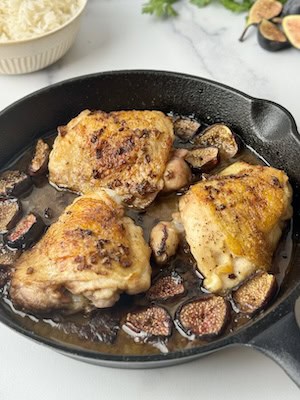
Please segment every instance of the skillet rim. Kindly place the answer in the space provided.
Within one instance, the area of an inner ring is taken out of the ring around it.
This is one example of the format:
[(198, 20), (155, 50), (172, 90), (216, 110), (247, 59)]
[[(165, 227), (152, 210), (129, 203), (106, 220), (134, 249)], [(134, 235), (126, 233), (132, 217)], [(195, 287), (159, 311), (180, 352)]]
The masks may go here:
[[(240, 344), (250, 345), (250, 341), (259, 334), (263, 332), (282, 317), (292, 311), (295, 302), (300, 293), (300, 281), (295, 284), (293, 288), (288, 287), (286, 291), (282, 296), (279, 302), (277, 297), (274, 303), (266, 310), (262, 312), (255, 318), (244, 325), (236, 331), (206, 344), (187, 349), (179, 350), (164, 354), (140, 355), (118, 355), (98, 352), (67, 345), (38, 335), (32, 331), (24, 328), (14, 321), (9, 319), (1, 306), (0, 311), (0, 322), (22, 335), (31, 339), (38, 343), (54, 349), (63, 354), (85, 361), (103, 362), (103, 365), (118, 364), (114, 366), (122, 366), (122, 364), (131, 365), (166, 364), (162, 361), (182, 360), (195, 358), (202, 355), (210, 353), (218, 349)], [(116, 76), (132, 74), (148, 75), (153, 77), (157, 76), (176, 77), (180, 79), (192, 80), (204, 82), (208, 84), (239, 96), (249, 101), (251, 105), (262, 103), (271, 105), (272, 107), (280, 109), (288, 118), (290, 125), (289, 134), (292, 134), (300, 147), (300, 137), (295, 120), (291, 113), (284, 107), (272, 101), (253, 97), (239, 90), (218, 82), (205, 78), (189, 74), (177, 72), (158, 70), (136, 69), (120, 70), (106, 71), (79, 76), (67, 79), (47, 86), (31, 93), (14, 102), (0, 111), (0, 119), (7, 113), (23, 103), (59, 87), (67, 86), (69, 84), (95, 78), (101, 78), (101, 76)]]

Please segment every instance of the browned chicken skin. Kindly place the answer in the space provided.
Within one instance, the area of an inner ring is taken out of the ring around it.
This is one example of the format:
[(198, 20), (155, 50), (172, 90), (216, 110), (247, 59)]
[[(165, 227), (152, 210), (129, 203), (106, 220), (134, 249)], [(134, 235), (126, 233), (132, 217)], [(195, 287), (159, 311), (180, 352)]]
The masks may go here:
[(49, 166), (49, 180), (58, 186), (68, 188), (80, 193), (86, 193), (104, 187), (114, 190), (127, 203), (139, 208), (144, 208), (153, 201), (158, 192), (162, 190), (164, 185), (163, 176), (171, 154), (174, 136), (171, 119), (159, 111), (119, 111), (107, 113), (106, 112), (85, 110), (65, 126), (58, 128), (59, 134), (55, 141), (50, 157)]
[(205, 277), (204, 284), (207, 289), (213, 292), (223, 292), (236, 286), (255, 271), (259, 269), (270, 270), (273, 255), (281, 235), (284, 224), (292, 215), (291, 201), (292, 197), (292, 190), (289, 184), (287, 175), (282, 171), (269, 167), (248, 164), (244, 162), (236, 162), (227, 168), (219, 175), (213, 176), (196, 184), (180, 199), (179, 208), (187, 239), (199, 270)]
[(149, 261), (150, 257), (150, 249), (143, 237), (142, 229), (134, 224), (130, 218), (124, 216), (124, 210), (104, 189), (78, 198), (66, 209), (57, 222), (52, 225), (41, 240), (31, 249), (23, 253), (16, 263), (11, 285), (10, 294), (13, 302), (24, 309), (40, 312), (49, 311), (56, 309), (65, 309), (75, 312), (85, 308), (96, 307), (100, 308), (112, 306), (119, 298), (120, 293), (136, 294), (145, 291), (149, 288), (151, 273)]

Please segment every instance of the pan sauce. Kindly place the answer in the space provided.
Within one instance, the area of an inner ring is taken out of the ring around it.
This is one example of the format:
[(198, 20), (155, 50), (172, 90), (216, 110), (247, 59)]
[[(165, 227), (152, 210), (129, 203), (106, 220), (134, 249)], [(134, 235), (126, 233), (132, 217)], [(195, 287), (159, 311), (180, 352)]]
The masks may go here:
[[(7, 296), (7, 288), (4, 288), (0, 305), (4, 308), (6, 313), (12, 313), (15, 320), (23, 327), (41, 336), (69, 345), (103, 353), (129, 355), (146, 355), (158, 353), (162, 351), (172, 351), (196, 347), (207, 342), (199, 339), (191, 341), (182, 336), (174, 326), (172, 335), (165, 344), (155, 345), (143, 343), (137, 343), (120, 328), (114, 344), (109, 344), (82, 339), (74, 333), (65, 333), (63, 326), (69, 322), (75, 322), (82, 325), (89, 319), (89, 315), (78, 314), (73, 316), (51, 315), (44, 319), (26, 314), (15, 309)], [(56, 221), (67, 205), (72, 202), (76, 195), (66, 191), (59, 191), (49, 184), (46, 176), (34, 178), (34, 188), (30, 195), (21, 199), (24, 212), (34, 211), (43, 217), (45, 223), (49, 225)], [(157, 266), (153, 266), (153, 278), (161, 271), (176, 270), (183, 278), (187, 289), (185, 295), (165, 302), (155, 302), (166, 308), (173, 318), (177, 308), (184, 302), (190, 298), (207, 294), (201, 287), (202, 278), (195, 268), (195, 262), (186, 243), (182, 242), (177, 254), (166, 267), (160, 270)], [(178, 199), (179, 194), (172, 194), (165, 196), (159, 196), (152, 205), (142, 212), (138, 212), (128, 208), (126, 213), (139, 225), (143, 228), (145, 238), (148, 242), (151, 229), (159, 220), (171, 220), (172, 213), (177, 211)], [(291, 222), (283, 234), (274, 257), (272, 270), (280, 287), (288, 268), (292, 252)], [(143, 294), (135, 296), (123, 295), (120, 300), (113, 308), (104, 310), (103, 314), (110, 316), (124, 316), (129, 311), (133, 310), (136, 305), (145, 305), (150, 303)], [(249, 316), (241, 314), (232, 303), (231, 320), (223, 335), (232, 332), (251, 320)], [(230, 163), (241, 160), (254, 164), (266, 164), (251, 148), (244, 147), (235, 158), (231, 159)], [(8, 166), (12, 169), (18, 169), (25, 172), (32, 157), (32, 146)], [(223, 163), (217, 166), (212, 173), (216, 173), (227, 165)], [(48, 136), (47, 143), (52, 144), (54, 139), (54, 135)], [(183, 147), (179, 141), (175, 146)]]

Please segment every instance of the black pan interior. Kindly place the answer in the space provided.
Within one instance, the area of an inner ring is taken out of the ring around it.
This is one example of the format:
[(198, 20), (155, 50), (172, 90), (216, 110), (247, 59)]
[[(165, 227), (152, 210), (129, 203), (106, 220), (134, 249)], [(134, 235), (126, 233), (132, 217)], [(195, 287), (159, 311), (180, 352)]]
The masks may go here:
[[(294, 191), (294, 249), (291, 265), (291, 270), (286, 279), (275, 302), (264, 314), (276, 313), (277, 306), (299, 286), (300, 278), (300, 269), (295, 267), (300, 264), (300, 214), (299, 197), (300, 173), (300, 138), (293, 118), (285, 109), (273, 103), (263, 100), (253, 99), (239, 92), (222, 85), (200, 78), (180, 74), (154, 71), (123, 71), (91, 75), (74, 79), (57, 84), (26, 97), (0, 113), (0, 167), (4, 166), (7, 162), (26, 147), (36, 138), (67, 122), (85, 108), (100, 109), (106, 111), (126, 109), (156, 109), (166, 112), (172, 111), (184, 115), (194, 114), (197, 118), (210, 124), (217, 122), (226, 122), (242, 137), (245, 142), (255, 150), (271, 165), (285, 170), (290, 177)], [(195, 351), (201, 353), (221, 344), (228, 344), (227, 338), (218, 340), (212, 345), (204, 346)], [(14, 322), (0, 309), (0, 318), (7, 324), (17, 329)], [(22, 332), (41, 341), (46, 341), (28, 332)], [(101, 354), (88, 356), (101, 358)], [(258, 320), (263, 319), (263, 314)]]

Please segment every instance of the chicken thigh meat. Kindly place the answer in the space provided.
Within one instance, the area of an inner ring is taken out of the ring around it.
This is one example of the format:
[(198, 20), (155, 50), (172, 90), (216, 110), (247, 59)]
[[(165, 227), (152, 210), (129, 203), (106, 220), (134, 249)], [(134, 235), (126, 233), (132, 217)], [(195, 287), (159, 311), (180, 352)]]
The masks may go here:
[(268, 271), (271, 267), (272, 257), (282, 233), (285, 221), (292, 217), (292, 190), (289, 184), (287, 175), (282, 171), (270, 167), (255, 165), (250, 165), (244, 162), (236, 162), (224, 170), (218, 175), (210, 177), (192, 186), (186, 194), (180, 198), (179, 205), (181, 219), (185, 229), (187, 242), (197, 263), (197, 267), (204, 276), (204, 285), (209, 291), (223, 293), (235, 287), (255, 271), (260, 269)]
[(150, 260), (150, 249), (144, 239), (142, 229), (134, 224), (132, 220), (124, 215), (124, 209), (104, 189), (77, 198), (64, 212), (57, 221), (51, 226), (43, 237), (32, 249), (25, 251), (17, 261), (11, 283), (10, 293), (13, 303), (24, 309), (39, 312), (48, 312), (55, 309), (65, 309), (71, 312), (76, 312), (82, 309), (110, 307), (117, 301), (121, 293), (135, 294), (146, 291), (150, 286), (151, 275)]
[(174, 137), (172, 120), (160, 111), (119, 111), (107, 113), (102, 111), (93, 111), (85, 110), (67, 124), (58, 128), (58, 135), (54, 143), (49, 162), (49, 180), (57, 186), (70, 189), (76, 192), (85, 193), (104, 187), (114, 190), (122, 199), (125, 203), (138, 208), (144, 208), (151, 203), (164, 186), (164, 173), (168, 162), (171, 156)]

